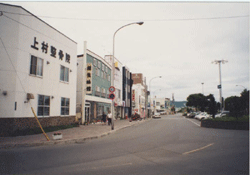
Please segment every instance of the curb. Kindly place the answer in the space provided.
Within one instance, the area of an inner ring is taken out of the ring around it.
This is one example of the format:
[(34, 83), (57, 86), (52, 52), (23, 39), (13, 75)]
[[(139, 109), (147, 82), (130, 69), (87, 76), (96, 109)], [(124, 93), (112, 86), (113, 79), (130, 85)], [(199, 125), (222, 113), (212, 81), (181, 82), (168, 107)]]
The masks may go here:
[[(136, 125), (143, 123), (141, 121), (139, 122), (133, 123), (133, 124), (121, 127), (120, 128), (109, 131), (96, 136), (86, 137), (82, 138), (78, 138), (63, 140), (54, 141), (40, 142), (31, 143), (13, 144), (6, 144), (0, 145), (0, 149), (9, 149), (13, 148), (28, 147), (44, 146), (47, 145), (59, 145), (64, 144), (81, 143), (87, 141), (85, 140), (90, 140), (100, 138), (108, 135), (119, 130)], [(141, 120), (144, 122), (149, 121), (153, 118), (150, 118), (146, 120)]]

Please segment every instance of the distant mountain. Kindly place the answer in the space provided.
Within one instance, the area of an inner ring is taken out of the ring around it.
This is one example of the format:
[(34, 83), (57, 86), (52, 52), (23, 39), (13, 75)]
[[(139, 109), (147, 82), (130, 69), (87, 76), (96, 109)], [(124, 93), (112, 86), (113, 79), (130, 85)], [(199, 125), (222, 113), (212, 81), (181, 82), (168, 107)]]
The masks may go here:
[(186, 107), (186, 105), (187, 101), (175, 101), (174, 104), (176, 108), (179, 108)]

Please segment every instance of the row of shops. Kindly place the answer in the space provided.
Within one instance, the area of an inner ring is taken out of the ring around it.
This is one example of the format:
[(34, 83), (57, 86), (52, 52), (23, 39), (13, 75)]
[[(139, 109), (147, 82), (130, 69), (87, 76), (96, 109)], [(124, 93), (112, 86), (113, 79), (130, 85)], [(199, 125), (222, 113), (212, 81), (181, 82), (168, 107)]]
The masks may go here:
[[(19, 130), (23, 130), (38, 127), (31, 109), (33, 108), (43, 127), (74, 124), (80, 118), (85, 122), (95, 122), (101, 119), (103, 113), (107, 114), (111, 107), (112, 100), (109, 99), (111, 82), (111, 56), (106, 56), (103, 58), (91, 51), (85, 46), (83, 55), (77, 55), (77, 43), (25, 9), (20, 6), (9, 5), (0, 3), (0, 54), (0, 132), (0, 136), (10, 135)], [(115, 59), (115, 69), (114, 84), (116, 88), (115, 93), (115, 118), (124, 118), (129, 117), (132, 113), (131, 102), (132, 83), (132, 75), (128, 68)], [(85, 116), (82, 117), (82, 103), (84, 99), (85, 105)]]

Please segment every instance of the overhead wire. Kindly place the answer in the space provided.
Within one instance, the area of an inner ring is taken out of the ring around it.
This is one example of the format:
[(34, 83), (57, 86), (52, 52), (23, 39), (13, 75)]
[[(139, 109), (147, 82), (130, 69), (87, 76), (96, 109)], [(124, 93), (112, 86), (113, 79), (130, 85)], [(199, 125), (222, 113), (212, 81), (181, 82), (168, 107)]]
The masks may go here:
[[(11, 59), (6, 47), (5, 46), (5, 45), (0, 35), (0, 39), (4, 49), (7, 55), (8, 59), (9, 59), (12, 66), (16, 75), (17, 75), (18, 79), (25, 94), (27, 94), (26, 89), (25, 91), (24, 85), (23, 85), (21, 80), (18, 74), (16, 69), (15, 68), (14, 64)], [(31, 103), (30, 102), (29, 100), (28, 103), (31, 107), (33, 107)]]
[[(163, 21), (181, 21), (198, 20), (205, 20), (222, 19), (239, 18), (249, 17), (249, 15), (244, 15), (240, 16), (229, 16), (215, 17), (197, 18), (185, 18), (167, 19), (145, 19), (141, 21), (144, 21), (156, 22)], [(76, 18), (62, 17), (44, 16), (38, 16), (36, 17), (45, 18), (59, 19), (72, 20), (77, 20), (94, 21), (132, 21), (136, 19), (107, 19), (89, 18)], [(35, 16), (30, 14), (15, 13), (6, 11), (2, 11), (2, 12), (16, 15), (33, 16)]]
[(50, 38), (50, 39), (55, 41), (69, 48), (69, 46), (56, 40), (57, 39), (54, 39), (47, 35), (37, 30), (32, 28), (27, 25), (20, 22), (10, 17), (5, 15), (6, 14), (1, 15), (15, 22), (20, 24), (25, 27), (38, 33), (42, 35), (48, 37), (46, 38)]

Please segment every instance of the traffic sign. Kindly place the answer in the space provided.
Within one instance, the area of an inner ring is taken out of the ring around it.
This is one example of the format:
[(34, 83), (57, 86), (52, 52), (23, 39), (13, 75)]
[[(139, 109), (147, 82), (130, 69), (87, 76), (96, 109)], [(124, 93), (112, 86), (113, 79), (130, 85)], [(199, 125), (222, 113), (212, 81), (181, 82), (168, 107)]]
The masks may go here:
[(116, 95), (112, 93), (110, 94), (109, 95), (109, 99), (110, 99), (114, 100), (115, 96)]
[(110, 92), (115, 92), (115, 87), (114, 86), (110, 86), (109, 91)]
[(217, 88), (220, 89), (221, 89), (221, 85), (218, 85)]

